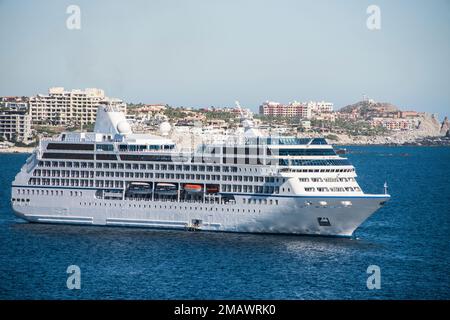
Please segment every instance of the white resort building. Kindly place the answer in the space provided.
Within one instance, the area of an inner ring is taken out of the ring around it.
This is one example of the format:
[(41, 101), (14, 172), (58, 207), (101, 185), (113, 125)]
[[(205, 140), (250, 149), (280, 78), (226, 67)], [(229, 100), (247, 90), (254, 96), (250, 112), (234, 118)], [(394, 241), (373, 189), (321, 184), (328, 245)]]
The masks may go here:
[(32, 121), (35, 124), (54, 124), (59, 125), (82, 124), (80, 125), (95, 123), (96, 112), (99, 104), (108, 104), (117, 108), (122, 112), (126, 112), (126, 105), (122, 100), (106, 97), (103, 90), (95, 88), (88, 88), (84, 90), (75, 89), (70, 91), (65, 90), (63, 87), (54, 87), (49, 89), (48, 95), (39, 94), (30, 98), (29, 102)]
[(0, 111), (0, 137), (5, 140), (12, 141), (28, 142), (32, 139), (31, 118), (28, 108), (28, 104), (25, 102), (6, 102), (1, 106)]

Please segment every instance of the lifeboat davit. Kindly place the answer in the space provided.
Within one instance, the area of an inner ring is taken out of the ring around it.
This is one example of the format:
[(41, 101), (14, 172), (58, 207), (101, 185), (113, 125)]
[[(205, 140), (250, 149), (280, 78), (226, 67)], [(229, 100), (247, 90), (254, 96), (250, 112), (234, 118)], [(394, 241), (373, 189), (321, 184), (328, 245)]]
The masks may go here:
[(186, 192), (193, 193), (197, 193), (202, 191), (202, 187), (201, 185), (193, 184), (186, 184), (184, 185), (184, 189)]

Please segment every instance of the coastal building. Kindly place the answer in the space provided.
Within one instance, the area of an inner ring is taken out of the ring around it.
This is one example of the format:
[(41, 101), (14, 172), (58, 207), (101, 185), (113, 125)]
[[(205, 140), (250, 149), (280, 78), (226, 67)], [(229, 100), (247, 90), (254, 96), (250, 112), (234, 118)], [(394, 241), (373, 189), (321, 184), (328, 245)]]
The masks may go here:
[(313, 119), (318, 120), (331, 122), (335, 122), (336, 118), (336, 113), (334, 112), (321, 112), (323, 113), (313, 115)]
[(349, 121), (354, 121), (360, 119), (361, 119), (361, 115), (358, 111), (358, 110), (355, 109), (350, 112), (339, 112), (341, 111), (336, 112), (336, 118), (339, 119)]
[(4, 97), (0, 97), (0, 107), (5, 107), (7, 102), (9, 106), (9, 107), (13, 107), (15, 105), (28, 105), (29, 98), (24, 96), (21, 97), (17, 96), (2, 96)]
[(309, 120), (304, 120), (300, 121), (300, 128), (301, 128), (306, 131), (311, 129), (312, 125), (311, 127), (311, 121)]
[(158, 103), (154, 104), (146, 104), (144, 107), (145, 109), (146, 107), (148, 111), (153, 112), (162, 112), (167, 109), (167, 108), (166, 104), (161, 103)]
[(94, 88), (88, 88), (84, 90), (75, 89), (70, 91), (65, 90), (63, 87), (50, 88), (47, 95), (40, 94), (30, 97), (29, 102), (30, 112), (33, 124), (44, 124), (59, 125), (80, 124), (82, 125), (96, 122), (95, 120), (98, 104), (107, 104), (116, 107), (122, 112), (126, 112), (126, 105), (121, 99), (110, 98), (106, 97), (103, 90)]
[[(132, 110), (135, 113), (153, 113), (164, 112), (167, 108), (166, 104), (158, 103), (154, 104), (144, 104), (137, 107), (134, 107)], [(131, 107), (129, 111), (131, 112), (131, 111)]]
[(136, 115), (137, 114), (127, 114), (126, 117), (127, 122), (131, 123), (135, 122), (137, 118)]
[(418, 124), (418, 120), (416, 119), (410, 119), (388, 118), (373, 118), (368, 122), (374, 127), (381, 126), (389, 130), (397, 131), (402, 130), (411, 130), (415, 128)]
[(211, 119), (207, 120), (207, 125), (215, 129), (220, 129), (229, 127), (226, 121), (221, 119)]
[(265, 101), (260, 107), (260, 114), (265, 116), (276, 117), (300, 118), (305, 119), (310, 119), (312, 114), (312, 108), (306, 104), (295, 101), (286, 105), (277, 102), (269, 101)]
[(423, 117), (425, 114), (423, 112), (411, 111), (399, 111), (399, 118), (414, 118)]
[(156, 113), (152, 118), (155, 124), (159, 124), (163, 122), (166, 122), (170, 120), (169, 117), (162, 113)]
[(177, 123), (180, 125), (193, 126), (201, 126), (204, 121), (206, 121), (206, 116), (202, 114), (192, 114), (179, 119)]
[(322, 101), (318, 102), (316, 101), (302, 102), (295, 101), (288, 104), (284, 104), (276, 102), (270, 101), (265, 101), (260, 107), (260, 114), (262, 115), (274, 117), (284, 117), (293, 118), (291, 117), (306, 119), (315, 119), (322, 116), (328, 120), (334, 121), (335, 119), (333, 108), (334, 107), (333, 103), (329, 102)]
[(334, 104), (330, 102), (320, 101), (322, 102), (311, 101), (307, 103), (307, 105), (310, 109), (311, 107), (311, 111), (316, 114), (326, 113), (330, 113), (334, 111), (333, 110)]
[(15, 142), (17, 141), (27, 143), (32, 140), (31, 117), (29, 113), (29, 108), (27, 103), (22, 101), (17, 102), (8, 102), (2, 103), (0, 110), (0, 137), (4, 140)]
[(237, 117), (251, 118), (253, 117), (253, 113), (250, 109), (246, 108), (239, 107), (235, 107), (233, 108), (225, 108), (224, 110), (233, 114)]

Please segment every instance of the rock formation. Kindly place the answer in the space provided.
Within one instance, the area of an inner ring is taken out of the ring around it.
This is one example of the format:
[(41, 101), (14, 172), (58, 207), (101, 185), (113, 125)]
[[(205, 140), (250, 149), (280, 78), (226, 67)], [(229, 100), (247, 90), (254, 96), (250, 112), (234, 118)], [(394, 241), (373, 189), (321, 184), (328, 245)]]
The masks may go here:
[(448, 120), (448, 117), (446, 116), (443, 121), (440, 128), (440, 134), (444, 136), (445, 135), (449, 132), (450, 128), (450, 124)]

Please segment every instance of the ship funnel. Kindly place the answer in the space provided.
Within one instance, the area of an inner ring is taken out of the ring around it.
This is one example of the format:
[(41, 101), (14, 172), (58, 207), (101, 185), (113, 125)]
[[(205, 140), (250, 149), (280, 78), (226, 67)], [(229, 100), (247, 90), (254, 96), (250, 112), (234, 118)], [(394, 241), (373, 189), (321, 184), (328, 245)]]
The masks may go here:
[(123, 112), (117, 110), (116, 108), (109, 106), (100, 105), (97, 110), (94, 132), (98, 133), (116, 135), (116, 134), (125, 135), (132, 134), (131, 128)]

